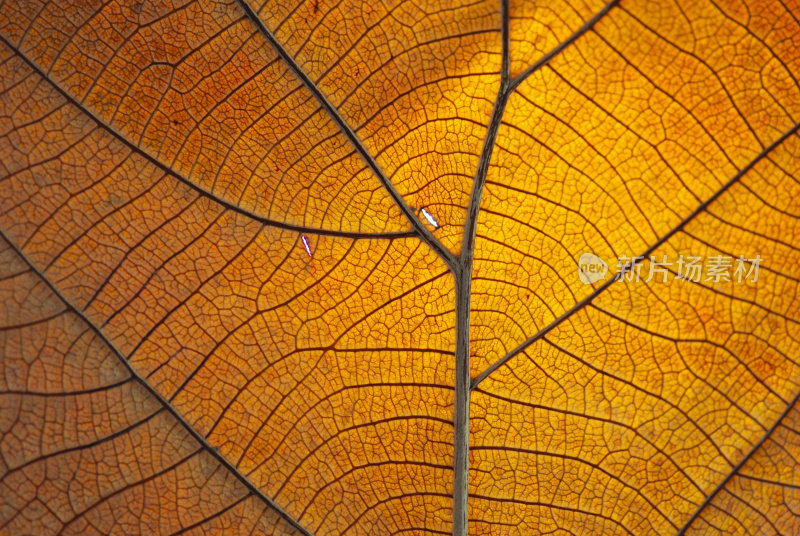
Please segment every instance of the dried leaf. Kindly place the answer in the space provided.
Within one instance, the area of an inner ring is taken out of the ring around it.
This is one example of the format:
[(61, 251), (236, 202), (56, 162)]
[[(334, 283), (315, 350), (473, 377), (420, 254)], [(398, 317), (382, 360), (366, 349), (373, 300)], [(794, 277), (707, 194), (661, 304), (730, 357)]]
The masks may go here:
[[(210, 0), (11, 1), (0, 7), (0, 534), (492, 534), (800, 534), (800, 298), (800, 82), (800, 5), (775, 0), (647, 2), (366, 2)], [(706, 260), (704, 277), (680, 277), (690, 256)], [(713, 278), (709, 261), (731, 262), (728, 278)], [(752, 277), (735, 277), (736, 262)]]

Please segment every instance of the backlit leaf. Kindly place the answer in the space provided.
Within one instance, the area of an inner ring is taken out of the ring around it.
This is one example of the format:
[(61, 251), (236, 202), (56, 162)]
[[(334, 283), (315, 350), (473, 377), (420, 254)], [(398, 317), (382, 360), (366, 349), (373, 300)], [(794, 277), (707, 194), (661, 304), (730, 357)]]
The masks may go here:
[[(0, 533), (7, 534), (516, 534), (800, 534), (800, 302), (797, 297), (800, 277), (800, 4), (761, 1), (414, 2), (194, 0), (28, 1), (0, 1)], [(655, 274), (656, 258), (760, 258), (758, 279), (681, 280), (675, 262), (662, 278), (620, 277), (616, 264)], [(586, 254), (610, 267), (599, 279), (579, 277), (579, 260)]]

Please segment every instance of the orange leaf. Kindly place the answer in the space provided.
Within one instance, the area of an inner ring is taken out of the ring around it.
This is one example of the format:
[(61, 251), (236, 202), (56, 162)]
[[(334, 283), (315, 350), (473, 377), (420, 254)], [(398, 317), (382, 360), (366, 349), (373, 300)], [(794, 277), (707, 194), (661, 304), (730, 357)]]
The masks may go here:
[(800, 279), (800, 6), (775, 0), (667, 2), (363, 2), (222, 0), (49, 2), (11, 0), (0, 9), (0, 534), (474, 534), (800, 534), (800, 303), (797, 286)]

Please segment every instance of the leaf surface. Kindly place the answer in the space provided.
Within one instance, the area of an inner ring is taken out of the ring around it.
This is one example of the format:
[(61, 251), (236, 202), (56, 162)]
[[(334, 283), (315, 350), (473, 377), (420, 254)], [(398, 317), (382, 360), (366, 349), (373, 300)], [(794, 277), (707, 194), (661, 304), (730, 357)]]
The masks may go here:
[[(28, 2), (0, 2), (0, 371), (0, 531), (10, 534), (106, 533), (379, 534), (792, 534), (800, 531), (800, 481), (798, 321), (800, 158), (800, 6), (776, 2), (476, 2), (420, 3), (189, 1)], [(647, 274), (651, 256), (762, 257), (758, 282), (629, 281), (613, 275), (615, 259), (643, 257), (635, 266)], [(610, 262), (612, 273), (589, 286), (578, 278), (578, 258), (587, 250)]]

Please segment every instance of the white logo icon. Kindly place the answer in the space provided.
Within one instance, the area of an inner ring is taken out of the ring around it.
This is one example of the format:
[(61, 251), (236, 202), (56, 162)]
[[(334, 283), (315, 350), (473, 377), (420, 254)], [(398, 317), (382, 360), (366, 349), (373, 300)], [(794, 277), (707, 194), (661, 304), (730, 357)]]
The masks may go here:
[(591, 284), (603, 279), (606, 275), (608, 271), (608, 266), (604, 260), (592, 253), (582, 253), (579, 260), (578, 274), (581, 282), (585, 284)]

